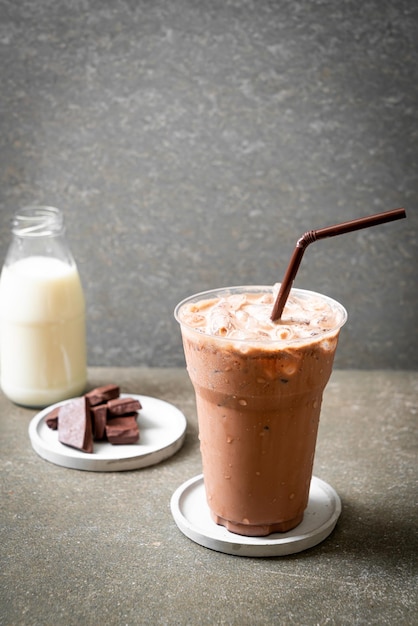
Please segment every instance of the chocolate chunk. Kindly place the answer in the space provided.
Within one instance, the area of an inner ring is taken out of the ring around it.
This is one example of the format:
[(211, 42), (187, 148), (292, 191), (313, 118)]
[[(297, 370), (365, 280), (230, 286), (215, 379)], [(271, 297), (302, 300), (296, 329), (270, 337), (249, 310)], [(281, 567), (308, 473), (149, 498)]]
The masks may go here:
[(137, 422), (138, 412), (142, 407), (138, 399), (130, 397), (120, 397), (120, 387), (114, 383), (93, 389), (84, 395), (51, 410), (44, 418), (49, 428), (58, 430), (58, 440), (64, 444), (89, 453), (93, 453), (93, 439), (99, 441), (108, 439), (111, 444), (133, 444), (139, 441), (140, 435)]
[(89, 403), (86, 397), (81, 397), (68, 402), (60, 407), (58, 418), (58, 438), (61, 443), (89, 453), (93, 453), (93, 446), (92, 429)]
[(134, 417), (136, 420), (138, 416), (138, 412), (136, 411), (131, 411), (133, 412), (122, 413), (124, 414), (113, 416), (108, 414), (107, 424), (108, 423), (112, 421), (116, 418), (123, 419)]
[(102, 440), (105, 436), (105, 429), (107, 418), (107, 404), (101, 404), (90, 408), (94, 439), (98, 440)]
[(47, 426), (53, 430), (57, 430), (58, 428), (58, 414), (61, 406), (57, 406), (48, 413), (45, 418), (45, 423), (46, 421)]
[(114, 384), (109, 384), (104, 386), (98, 387), (92, 390), (85, 394), (89, 401), (90, 406), (94, 406), (105, 403), (108, 401), (119, 397), (120, 393), (120, 389), (118, 385)]
[(108, 440), (111, 444), (131, 444), (136, 443), (139, 439), (139, 429), (135, 416), (130, 416), (128, 417), (116, 417), (110, 420), (106, 425), (106, 433)]
[(142, 408), (140, 402), (136, 399), (127, 397), (123, 398), (113, 399), (107, 402), (108, 412), (108, 417), (113, 418), (127, 413), (131, 413), (139, 410)]

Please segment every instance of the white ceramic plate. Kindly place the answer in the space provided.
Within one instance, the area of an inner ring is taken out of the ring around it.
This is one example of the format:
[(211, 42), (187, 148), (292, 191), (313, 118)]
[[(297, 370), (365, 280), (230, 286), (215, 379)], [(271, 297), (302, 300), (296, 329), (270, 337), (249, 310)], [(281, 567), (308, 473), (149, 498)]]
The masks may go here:
[(252, 557), (260, 557), (283, 556), (303, 551), (320, 543), (332, 532), (341, 513), (341, 502), (339, 496), (329, 484), (315, 477), (312, 478), (308, 505), (301, 523), (291, 531), (284, 533), (274, 533), (266, 537), (246, 537), (229, 532), (225, 527), (218, 525), (212, 520), (206, 500), (203, 475), (199, 475), (187, 481), (176, 490), (171, 499), (171, 511), (177, 526), (186, 536), (202, 546), (218, 551), (233, 555)]
[(138, 414), (138, 422), (140, 433), (140, 439), (137, 444), (121, 445), (113, 445), (107, 442), (94, 442), (94, 450), (92, 454), (83, 452), (60, 443), (58, 439), (58, 432), (50, 429), (45, 422), (45, 418), (52, 408), (66, 402), (61, 402), (44, 409), (33, 418), (29, 426), (29, 436), (34, 450), (43, 458), (55, 464), (74, 469), (93, 471), (118, 471), (138, 469), (159, 463), (177, 452), (181, 447), (184, 441), (187, 423), (185, 416), (173, 405), (161, 400), (147, 396), (121, 393), (121, 397), (130, 397), (138, 399), (143, 407)]

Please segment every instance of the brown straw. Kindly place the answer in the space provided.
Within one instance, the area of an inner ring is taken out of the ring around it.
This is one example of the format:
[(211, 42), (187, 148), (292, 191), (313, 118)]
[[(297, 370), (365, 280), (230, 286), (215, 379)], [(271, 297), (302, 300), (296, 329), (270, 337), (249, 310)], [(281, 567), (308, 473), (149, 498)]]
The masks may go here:
[(308, 231), (298, 240), (284, 277), (271, 314), (271, 320), (275, 321), (280, 319), (294, 280), (302, 259), (306, 247), (311, 243), (318, 240), (374, 226), (407, 217), (404, 208), (399, 208), (393, 210), (346, 222), (316, 230)]

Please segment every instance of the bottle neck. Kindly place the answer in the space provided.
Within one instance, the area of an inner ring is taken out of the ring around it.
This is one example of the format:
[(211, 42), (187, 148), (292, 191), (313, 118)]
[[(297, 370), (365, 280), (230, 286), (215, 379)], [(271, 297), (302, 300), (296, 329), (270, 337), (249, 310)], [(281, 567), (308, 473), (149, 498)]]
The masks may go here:
[(12, 228), (13, 238), (4, 264), (9, 265), (24, 258), (36, 256), (49, 257), (58, 259), (70, 265), (74, 265), (74, 260), (66, 241), (65, 234), (64, 218), (62, 212), (54, 207), (42, 206), (30, 206), (19, 210), (15, 215), (12, 222)]
[(24, 207), (16, 213), (12, 222), (12, 231), (15, 236), (28, 238), (49, 237), (59, 236), (64, 234), (64, 221), (62, 212), (58, 208), (43, 206)]

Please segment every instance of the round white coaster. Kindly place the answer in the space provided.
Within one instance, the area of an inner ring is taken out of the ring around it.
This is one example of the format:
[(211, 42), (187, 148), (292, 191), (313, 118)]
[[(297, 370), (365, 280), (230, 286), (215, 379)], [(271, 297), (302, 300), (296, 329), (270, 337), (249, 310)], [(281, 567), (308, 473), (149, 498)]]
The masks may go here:
[(174, 493), (171, 499), (171, 512), (178, 527), (188, 538), (205, 547), (232, 555), (252, 557), (260, 557), (283, 556), (303, 551), (320, 543), (332, 532), (341, 513), (341, 501), (335, 490), (327, 483), (316, 477), (312, 477), (308, 505), (301, 523), (295, 528), (285, 533), (274, 533), (265, 537), (247, 537), (229, 532), (225, 527), (218, 525), (212, 520), (206, 500), (203, 478), (202, 474), (190, 479), (181, 485)]

